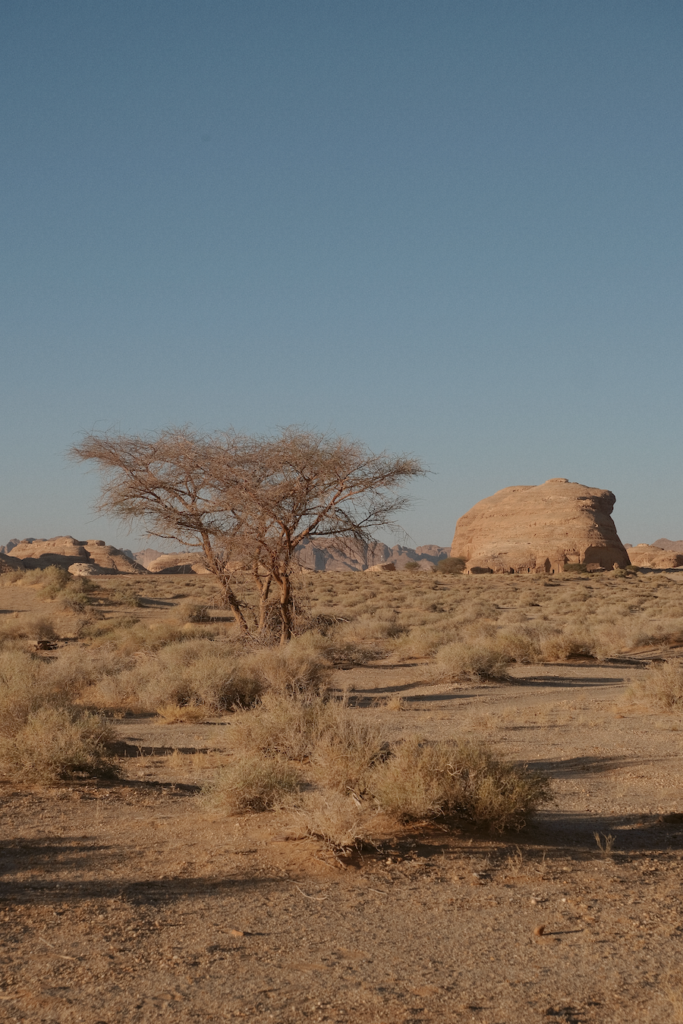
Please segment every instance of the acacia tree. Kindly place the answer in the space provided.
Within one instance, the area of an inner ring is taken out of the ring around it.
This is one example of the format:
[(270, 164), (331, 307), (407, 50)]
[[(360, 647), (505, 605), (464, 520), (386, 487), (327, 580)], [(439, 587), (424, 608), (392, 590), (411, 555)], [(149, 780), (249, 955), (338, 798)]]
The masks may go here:
[[(274, 436), (243, 437), (240, 442), (241, 455), (238, 461), (244, 474), (239, 484), (241, 506), (240, 513), (261, 571), (266, 579), (275, 581), (279, 590), (281, 642), (286, 643), (292, 635), (292, 573), (298, 565), (296, 550), (305, 539), (316, 537), (337, 537), (343, 541), (371, 542), (373, 530), (398, 527), (394, 516), (409, 504), (409, 498), (398, 494), (398, 489), (408, 480), (426, 472), (418, 460), (405, 455), (375, 454), (359, 441), (289, 426)], [(217, 482), (221, 476), (220, 460), (211, 473)], [(227, 491), (230, 477), (229, 471), (224, 486)]]
[(377, 528), (396, 528), (395, 516), (409, 501), (397, 491), (407, 480), (425, 472), (420, 463), (411, 457), (372, 453), (361, 442), (291, 426), (272, 436), (246, 436), (231, 431), (199, 436), (187, 428), (168, 430), (148, 438), (119, 435), (90, 435), (70, 450), (76, 460), (93, 460), (106, 475), (97, 510), (129, 520), (142, 519), (148, 534), (202, 548), (205, 567), (217, 577), (225, 599), (243, 630), (249, 630), (240, 602), (232, 587), (236, 568), (250, 568), (260, 594), (259, 629), (264, 629), (267, 604), (273, 581), (278, 587), (282, 643), (291, 638), (293, 609), (292, 576), (297, 566), (296, 549), (304, 540), (318, 536), (368, 542)]
[[(225, 445), (222, 452), (224, 502), (216, 502), (216, 491), (211, 473), (217, 455), (215, 439), (194, 433), (187, 428), (177, 428), (144, 437), (115, 434), (90, 434), (70, 449), (69, 454), (74, 460), (94, 462), (104, 478), (96, 511), (120, 518), (129, 524), (141, 521), (148, 536), (175, 541), (184, 546), (201, 549), (203, 563), (219, 582), (224, 606), (230, 607), (241, 629), (247, 633), (248, 625), (232, 585), (240, 559), (251, 554), (247, 538), (242, 532), (240, 519), (231, 510), (227, 492), (230, 473), (235, 461), (235, 452)], [(233, 470), (233, 483), (239, 474)]]

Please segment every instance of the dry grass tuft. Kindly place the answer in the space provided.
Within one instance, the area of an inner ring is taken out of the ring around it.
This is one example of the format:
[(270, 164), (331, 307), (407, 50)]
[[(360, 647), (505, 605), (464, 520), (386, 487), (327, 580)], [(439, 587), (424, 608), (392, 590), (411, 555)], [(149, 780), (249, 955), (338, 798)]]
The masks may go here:
[(345, 793), (350, 791), (359, 794), (365, 790), (366, 779), (371, 769), (388, 755), (389, 744), (385, 741), (380, 723), (362, 720), (359, 713), (338, 704), (328, 704), (322, 708), (316, 727), (317, 734), (312, 745), (310, 759), (317, 782), (330, 789)]
[(56, 781), (75, 777), (112, 776), (117, 774), (109, 750), (115, 739), (110, 727), (100, 716), (69, 707), (51, 706), (47, 704), (29, 713), (25, 723), (14, 732), (0, 736), (0, 765), (4, 773), (13, 778), (45, 782)]
[(245, 660), (245, 668), (259, 678), (266, 687), (276, 692), (289, 695), (325, 694), (328, 690), (331, 671), (325, 659), (308, 645), (299, 642), (295, 639), (286, 646), (261, 650)]
[(321, 731), (321, 721), (325, 716), (327, 705), (321, 696), (313, 696), (305, 700), (294, 699), (277, 693), (266, 693), (257, 707), (250, 711), (239, 709), (235, 712), (230, 734), (234, 749), (260, 755), (280, 757), (296, 761), (302, 761), (310, 756)]
[(683, 665), (679, 662), (667, 662), (665, 663), (654, 663), (647, 671), (645, 679), (631, 685), (628, 691), (629, 695), (647, 698), (653, 705), (669, 710), (683, 710)]
[(256, 754), (240, 753), (225, 767), (218, 774), (215, 780), (205, 791), (207, 802), (225, 809), (234, 815), (248, 811), (265, 811), (281, 805), (297, 793), (302, 784), (301, 773), (285, 760)]
[(448, 742), (427, 743), (413, 736), (397, 747), (389, 760), (375, 769), (368, 781), (368, 787), (383, 810), (402, 820), (431, 818), (454, 815), (462, 816), (481, 826), (497, 831), (522, 828), (540, 804), (549, 799), (550, 789), (548, 780), (521, 767), (499, 760), (481, 744)]
[(493, 638), (489, 640), (455, 641), (439, 649), (435, 658), (434, 676), (440, 680), (456, 682), (462, 680), (478, 681), (487, 680), (504, 681), (510, 679), (506, 668), (514, 659), (510, 653)]
[(360, 806), (350, 797), (336, 792), (326, 793), (315, 791), (303, 794), (300, 808), (297, 813), (295, 827), (312, 837), (321, 840), (335, 852), (342, 853), (361, 848), (366, 845), (372, 845), (373, 825), (379, 816), (366, 807)]
[(198, 602), (189, 598), (181, 603), (177, 610), (177, 618), (184, 623), (206, 623), (211, 622), (211, 618), (209, 606)]

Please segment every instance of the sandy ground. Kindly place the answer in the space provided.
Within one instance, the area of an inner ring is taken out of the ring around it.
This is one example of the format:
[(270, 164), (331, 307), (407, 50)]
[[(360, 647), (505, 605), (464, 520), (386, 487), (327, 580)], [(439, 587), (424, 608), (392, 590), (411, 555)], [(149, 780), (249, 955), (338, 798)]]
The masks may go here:
[[(230, 818), (206, 809), (196, 790), (230, 749), (230, 717), (204, 724), (165, 724), (156, 717), (124, 719), (117, 724), (124, 746), (124, 782), (45, 789), (4, 786), (0, 855), (0, 1020), (104, 1024), (172, 1021), (335, 1022), (527, 1024), (555, 1021), (589, 1024), (683, 1022), (682, 890), (683, 824), (680, 778), (683, 731), (681, 718), (634, 703), (625, 690), (643, 669), (615, 664), (519, 666), (519, 682), (456, 689), (424, 684), (424, 665), (355, 668), (336, 673), (335, 685), (348, 690), (357, 715), (380, 716), (390, 732), (482, 737), (500, 753), (546, 770), (554, 780), (555, 799), (523, 833), (493, 837), (465, 828), (457, 832), (416, 826), (376, 852), (342, 865), (317, 842), (293, 839), (286, 812)], [(404, 696), (407, 710), (391, 711), (381, 706), (393, 694)]]

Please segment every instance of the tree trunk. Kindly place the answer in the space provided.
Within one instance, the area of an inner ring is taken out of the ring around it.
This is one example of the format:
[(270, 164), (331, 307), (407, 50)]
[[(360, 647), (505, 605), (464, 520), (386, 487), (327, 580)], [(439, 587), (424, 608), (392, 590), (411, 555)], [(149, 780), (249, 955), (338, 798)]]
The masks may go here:
[(259, 603), (258, 630), (260, 634), (264, 633), (266, 626), (268, 599), (273, 578), (270, 572), (264, 577), (260, 575), (258, 562), (253, 565), (252, 574), (259, 592)]
[(290, 579), (288, 575), (284, 575), (278, 581), (280, 589), (280, 602), (281, 634), (280, 643), (283, 645), (290, 641), (292, 634), (292, 595)]
[(233, 613), (241, 631), (247, 634), (250, 632), (247, 622), (241, 610), (239, 601), (227, 581), (220, 578), (219, 579), (223, 595), (223, 606), (230, 608)]

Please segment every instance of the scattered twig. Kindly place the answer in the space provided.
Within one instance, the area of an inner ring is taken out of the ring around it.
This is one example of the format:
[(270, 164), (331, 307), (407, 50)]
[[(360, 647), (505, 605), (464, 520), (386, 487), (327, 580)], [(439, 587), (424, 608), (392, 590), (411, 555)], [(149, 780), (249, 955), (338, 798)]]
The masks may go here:
[(298, 885), (294, 885), (302, 895), (308, 899), (321, 902), (327, 899), (327, 896), (323, 897), (317, 897), (306, 894)]

